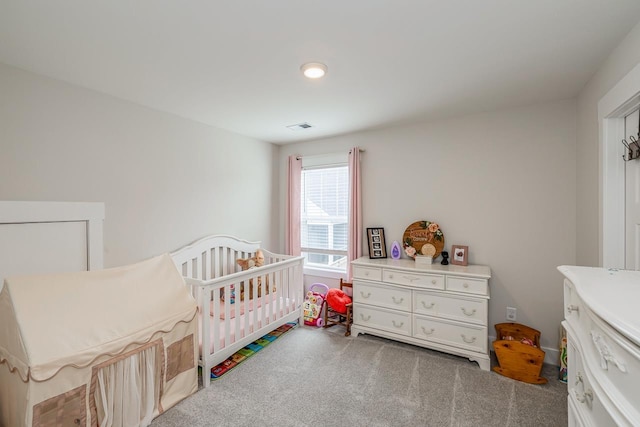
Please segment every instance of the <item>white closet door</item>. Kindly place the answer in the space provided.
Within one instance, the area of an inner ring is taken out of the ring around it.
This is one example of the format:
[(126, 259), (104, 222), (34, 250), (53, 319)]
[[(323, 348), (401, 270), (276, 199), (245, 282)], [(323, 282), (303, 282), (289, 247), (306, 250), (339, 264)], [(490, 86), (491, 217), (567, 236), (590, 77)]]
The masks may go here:
[[(625, 244), (625, 268), (632, 270), (640, 270), (640, 159), (625, 162), (626, 189), (625, 202), (625, 227), (626, 231)], [(627, 142), (630, 142), (629, 136), (633, 135), (637, 140), (639, 127), (639, 118), (640, 110), (636, 110), (625, 118), (625, 134)]]
[(26, 201), (0, 201), (0, 290), (2, 290), (4, 278), (12, 275), (39, 274), (94, 270), (103, 268), (103, 225), (105, 208), (102, 202), (48, 202)]
[(83, 221), (75, 222), (53, 222), (10, 224), (0, 224), (0, 289), (2, 289), (4, 278), (13, 275), (53, 273), (76, 271), (84, 271), (88, 270), (87, 247), (87, 222)]

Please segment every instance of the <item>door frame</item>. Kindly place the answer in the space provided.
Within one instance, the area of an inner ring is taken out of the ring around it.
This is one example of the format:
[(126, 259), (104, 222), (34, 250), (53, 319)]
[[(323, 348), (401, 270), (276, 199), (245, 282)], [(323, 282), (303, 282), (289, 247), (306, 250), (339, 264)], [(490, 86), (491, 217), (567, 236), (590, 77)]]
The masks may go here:
[(624, 117), (640, 106), (640, 64), (638, 64), (608, 92), (598, 103), (598, 117), (600, 138), (600, 188), (599, 197), (600, 201), (599, 230), (599, 254), (601, 267), (625, 269), (625, 168), (622, 156), (626, 151), (620, 140), (625, 139)]

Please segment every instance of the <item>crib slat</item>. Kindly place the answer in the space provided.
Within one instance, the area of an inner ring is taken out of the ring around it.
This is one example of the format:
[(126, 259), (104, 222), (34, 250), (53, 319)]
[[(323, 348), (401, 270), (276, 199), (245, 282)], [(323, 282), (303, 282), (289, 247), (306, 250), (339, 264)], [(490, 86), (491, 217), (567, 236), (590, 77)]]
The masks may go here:
[(191, 272), (192, 264), (192, 260), (190, 259), (186, 261), (186, 276), (190, 278), (192, 278), (192, 270)]
[[(251, 331), (252, 325), (254, 329), (257, 328), (257, 317), (258, 309), (249, 311), (249, 310), (245, 311), (244, 322), (246, 332), (247, 331)], [(244, 291), (248, 298), (253, 298), (250, 292), (249, 285), (249, 280), (245, 280), (245, 286)]]
[[(220, 342), (221, 338), (220, 333), (220, 319), (221, 315), (220, 308), (219, 304), (214, 303), (210, 305), (214, 306), (213, 325), (213, 355), (222, 348)], [(220, 301), (220, 288), (217, 287), (212, 289), (212, 301)], [(207, 338), (208, 347), (206, 352), (211, 352), (211, 344)], [(205, 335), (205, 337), (212, 336), (210, 335)]]
[(228, 271), (228, 250), (225, 249), (227, 248), (221, 248), (223, 249), (222, 254), (222, 263), (221, 261), (222, 267), (222, 276), (226, 276), (229, 272)]
[(273, 304), (268, 304), (268, 297), (266, 291), (266, 278), (263, 274), (259, 276), (260, 283), (259, 288), (260, 288), (260, 292), (263, 298), (263, 302), (264, 302), (262, 311), (263, 315), (263, 321), (262, 325), (263, 327), (269, 324), (273, 321), (271, 313), (273, 309)]
[[(236, 290), (235, 307), (235, 315), (233, 318), (234, 329), (235, 331), (234, 343), (242, 339), (243, 337), (242, 331), (242, 327), (241, 318), (242, 320), (241, 312), (241, 308), (243, 303), (242, 298), (241, 285), (239, 282), (234, 284)], [(247, 330), (246, 328), (245, 333), (246, 335)]]
[(211, 261), (211, 252), (212, 251), (208, 250), (204, 253), (205, 258), (204, 265), (204, 280), (209, 280), (212, 278), (211, 275), (211, 266), (212, 268)]
[[(211, 299), (211, 292), (206, 287), (200, 286), (199, 293), (201, 297), (199, 303), (202, 315), (201, 326), (202, 335), (201, 352), (202, 361), (205, 362), (210, 353), (209, 339), (204, 337), (210, 337), (210, 321), (211, 317), (210, 306), (207, 302)], [(206, 369), (206, 362), (202, 370)]]
[(194, 258), (194, 273), (195, 271), (194, 277), (198, 279), (198, 280), (202, 280), (202, 255), (200, 255), (196, 258)]
[(230, 316), (230, 311), (231, 289), (230, 285), (226, 285), (224, 289), (225, 289), (225, 298), (224, 305), (225, 317), (224, 315), (225, 320), (223, 321), (224, 327), (224, 347), (228, 346), (232, 343), (230, 334), (231, 330), (230, 325), (231, 325)]
[[(282, 298), (277, 295), (286, 296), (281, 287), (280, 281), (276, 280), (276, 273), (272, 273), (270, 276), (270, 295), (272, 296), (270, 300), (274, 306), (275, 310), (275, 319), (273, 320), (278, 320), (281, 316), (280, 317), (281, 309), (281, 304)], [(276, 286), (276, 291), (274, 294), (273, 289)], [(286, 314), (284, 311), (281, 313)]]
[(218, 248), (217, 247), (212, 249), (213, 250), (214, 258), (214, 263), (212, 273), (212, 279), (217, 278), (221, 276), (220, 269), (220, 265), (221, 261), (220, 260), (220, 256)]
[(240, 312), (244, 311), (244, 316), (239, 316), (238, 323), (244, 330), (246, 336), (250, 331), (250, 323), (249, 297), (248, 299), (249, 294), (246, 287), (244, 287), (244, 291), (245, 295), (243, 301), (241, 297), (242, 292), (242, 288), (245, 282), (239, 281), (236, 286), (238, 287), (238, 294), (239, 308)]

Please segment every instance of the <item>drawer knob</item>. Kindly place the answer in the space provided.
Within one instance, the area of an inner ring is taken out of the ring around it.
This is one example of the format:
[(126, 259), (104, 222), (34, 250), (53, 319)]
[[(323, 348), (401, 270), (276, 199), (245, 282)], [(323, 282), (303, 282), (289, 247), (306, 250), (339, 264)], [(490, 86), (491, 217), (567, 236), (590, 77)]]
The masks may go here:
[(463, 287), (466, 288), (470, 287), (469, 286), (469, 284), (465, 282), (464, 284), (463, 282)]
[(365, 296), (365, 293), (361, 291), (360, 293), (363, 298), (365, 298), (365, 299), (370, 297), (371, 295), (371, 294), (369, 291)]
[(463, 334), (461, 334), (461, 336), (464, 342), (470, 344), (474, 343), (476, 341), (476, 337), (471, 337), (473, 338), (469, 339)]
[(395, 304), (401, 304), (403, 302), (404, 298), (400, 298), (398, 301), (395, 296), (392, 296), (392, 299)]
[(392, 322), (393, 326), (397, 328), (401, 328), (403, 326), (404, 322), (400, 322), (398, 325), (395, 320), (392, 320)]
[(437, 280), (433, 279), (432, 281), (431, 279), (431, 283), (435, 285), (436, 283), (437, 285)]
[(389, 277), (391, 279), (395, 278), (394, 277), (394, 275), (393, 274), (389, 274), (388, 278)]
[(369, 272), (367, 271), (365, 271), (364, 275), (367, 276), (369, 275)]
[(425, 301), (421, 301), (422, 304), (425, 309), (430, 309), (434, 307), (435, 303), (433, 302), (431, 302), (427, 307), (427, 303), (426, 305)]
[(465, 307), (461, 307), (462, 312), (467, 316), (472, 316), (476, 313), (476, 309), (472, 309), (469, 313)]
[(360, 315), (360, 316), (363, 321), (369, 321), (371, 317), (370, 315), (365, 317), (361, 312)]
[(567, 308), (567, 312), (569, 316), (573, 311), (579, 312), (579, 307), (575, 305), (568, 305)]
[(433, 334), (434, 330), (434, 328), (431, 328), (427, 331), (425, 327), (421, 327), (422, 330), (425, 335), (429, 335)]

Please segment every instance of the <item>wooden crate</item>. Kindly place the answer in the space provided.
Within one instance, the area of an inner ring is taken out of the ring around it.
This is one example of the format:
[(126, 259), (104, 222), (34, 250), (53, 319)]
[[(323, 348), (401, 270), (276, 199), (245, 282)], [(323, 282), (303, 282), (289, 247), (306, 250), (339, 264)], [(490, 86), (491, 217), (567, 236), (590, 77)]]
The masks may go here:
[[(501, 323), (495, 325), (497, 339), (493, 342), (493, 346), (499, 365), (493, 368), (495, 372), (513, 379), (534, 384), (543, 384), (547, 383), (547, 379), (540, 376), (545, 356), (545, 352), (540, 349), (540, 332), (527, 326), (516, 323)], [(519, 342), (525, 338), (531, 340), (536, 347)]]

